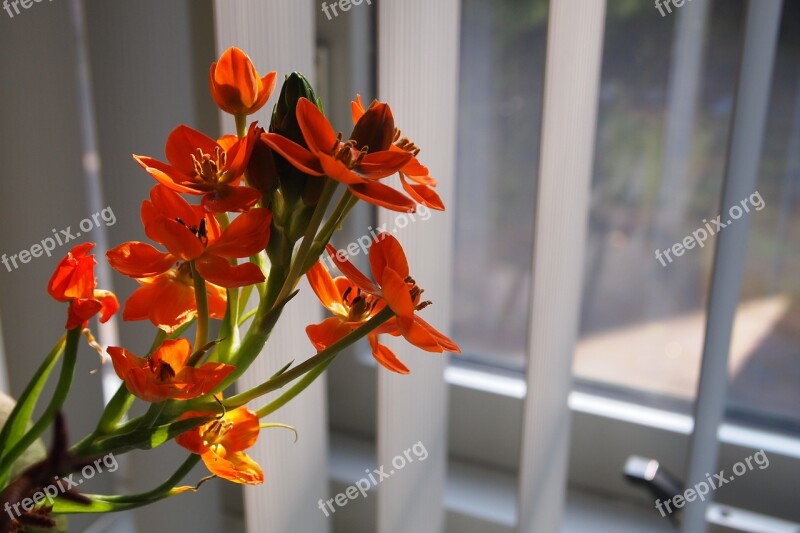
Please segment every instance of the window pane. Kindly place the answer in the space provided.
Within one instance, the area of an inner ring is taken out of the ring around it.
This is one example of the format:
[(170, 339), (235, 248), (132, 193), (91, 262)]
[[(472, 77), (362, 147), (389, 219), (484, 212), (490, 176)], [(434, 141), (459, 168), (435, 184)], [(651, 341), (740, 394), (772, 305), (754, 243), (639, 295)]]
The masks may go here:
[(465, 358), (513, 368), (522, 368), (527, 340), (532, 249), (534, 196), (537, 170), (547, 12), (544, 0), (464, 0), (462, 10), (456, 209), (454, 335), (464, 351)]
[(686, 407), (696, 392), (705, 323), (705, 308), (713, 250), (713, 238), (678, 253), (671, 249), (718, 214), (739, 55), (743, 1), (713, 2), (705, 18), (693, 3), (662, 17), (652, 4), (612, 0), (608, 7), (583, 298), (581, 331), (574, 362), (575, 376), (596, 387), (662, 403), (673, 398)]
[(800, 5), (796, 2), (786, 2), (784, 10), (774, 73), (770, 107), (758, 185), (758, 191), (763, 200), (763, 208), (754, 214), (750, 232), (741, 303), (738, 311), (731, 352), (731, 388), (729, 396), (729, 415), (735, 419), (800, 432), (800, 298), (800, 160), (800, 32)]

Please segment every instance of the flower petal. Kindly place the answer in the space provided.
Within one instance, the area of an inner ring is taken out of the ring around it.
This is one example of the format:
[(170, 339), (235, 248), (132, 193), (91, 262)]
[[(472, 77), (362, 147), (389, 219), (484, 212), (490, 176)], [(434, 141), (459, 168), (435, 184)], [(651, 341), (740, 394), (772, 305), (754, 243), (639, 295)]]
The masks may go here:
[(102, 310), (102, 303), (92, 298), (89, 299), (77, 298), (71, 301), (68, 310), (68, 317), (65, 329), (70, 330), (78, 327), (84, 324)]
[(399, 242), (395, 237), (388, 233), (382, 232), (376, 237), (369, 250), (369, 257), (372, 274), (379, 285), (383, 285), (383, 273), (385, 268), (389, 267), (397, 273), (402, 279), (406, 279), (409, 275), (409, 268), (407, 259), (403, 249)]
[(181, 219), (186, 226), (193, 226), (198, 227), (201, 221), (205, 216), (204, 211), (197, 206), (191, 205), (178, 193), (165, 186), (155, 185), (150, 192), (150, 199), (157, 212), (169, 219)]
[(260, 430), (260, 421), (256, 413), (246, 407), (240, 407), (227, 412), (224, 418), (226, 422), (233, 424), (231, 428), (225, 435), (223, 439), (223, 443), (226, 450), (230, 452), (242, 451), (253, 446), (257, 440)]
[(107, 256), (110, 265), (121, 274), (134, 278), (152, 277), (167, 271), (175, 263), (176, 258), (168, 253), (161, 252), (149, 244), (135, 241), (123, 243), (108, 251)]
[(356, 169), (368, 179), (380, 179), (391, 175), (397, 172), (410, 162), (413, 157), (412, 153), (404, 152), (399, 152), (386, 150), (367, 154)]
[(266, 208), (254, 208), (235, 218), (215, 242), (210, 243), (206, 249), (207, 254), (216, 255), (229, 258), (241, 258), (251, 256), (265, 249), (268, 243), (270, 235), (270, 225), (272, 218), (272, 213)]
[(439, 196), (432, 187), (426, 185), (409, 183), (403, 173), (400, 173), (401, 181), (404, 190), (415, 200), (420, 204), (424, 205), (429, 208), (441, 211), (445, 210), (444, 204)]
[(328, 244), (326, 248), (330, 256), (337, 267), (343, 274), (360, 288), (365, 291), (372, 294), (380, 294), (380, 290), (378, 286), (357, 269), (344, 255), (340, 257), (337, 251), (332, 245)]
[(440, 353), (444, 351), (437, 338), (429, 329), (425, 327), (418, 321), (419, 317), (414, 315), (413, 320), (405, 322), (398, 318), (397, 322), (399, 331), (407, 341), (421, 349), (430, 352)]
[(366, 181), (363, 183), (349, 186), (350, 190), (353, 194), (369, 203), (395, 211), (408, 213), (415, 212), (416, 208), (416, 203), (401, 193), (390, 187), (381, 183), (374, 181)]
[(211, 283), (206, 282), (206, 288), (208, 300), (209, 311), (209, 315), (211, 318), (224, 319), (227, 311), (227, 291), (223, 288)]
[(358, 121), (365, 112), (365, 107), (362, 100), (360, 94), (356, 94), (356, 100), (351, 102), (351, 109), (352, 119), (354, 124), (358, 122)]
[(327, 154), (319, 154), (319, 160), (325, 174), (332, 179), (348, 185), (357, 184), (365, 183), (365, 177), (358, 173), (350, 169), (341, 161)]
[(288, 162), (303, 172), (311, 175), (320, 176), (324, 174), (318, 157), (305, 148), (287, 138), (275, 133), (263, 133), (260, 139), (277, 153), (284, 157)]
[(203, 254), (205, 249), (201, 242), (184, 223), (179, 222), (175, 219), (168, 219), (164, 217), (159, 217), (145, 225), (145, 232), (149, 238), (165, 246), (170, 253), (176, 257), (186, 261), (194, 260)]
[(197, 157), (198, 148), (204, 154), (208, 154), (213, 155), (219, 146), (214, 140), (197, 130), (185, 125), (178, 125), (170, 134), (167, 139), (165, 151), (167, 159), (172, 166), (181, 172), (186, 175), (193, 176), (195, 172), (193, 157)]
[(446, 351), (457, 354), (461, 353), (460, 348), (449, 338), (444, 335), (416, 314), (413, 320), (429, 332), (436, 340), (439, 345)]
[(310, 151), (316, 155), (320, 153), (330, 154), (337, 143), (337, 135), (331, 125), (316, 105), (306, 98), (300, 98), (297, 103), (296, 114), (298, 122), (306, 142)]
[(201, 456), (208, 470), (219, 477), (229, 481), (242, 484), (255, 485), (263, 483), (264, 479), (264, 473), (258, 464), (243, 452), (237, 452), (227, 453), (223, 450), (218, 450), (218, 452), (208, 451)]
[(306, 274), (310, 286), (324, 306), (333, 313), (342, 316), (347, 316), (347, 311), (342, 300), (342, 294), (325, 266), (319, 261), (310, 268)]
[(214, 192), (206, 194), (202, 199), (201, 204), (206, 211), (214, 213), (235, 212), (239, 212), (246, 211), (256, 205), (261, 199), (261, 193), (256, 189), (245, 186), (224, 185), (217, 188)]
[(67, 302), (75, 298), (92, 298), (95, 286), (94, 267), (96, 261), (93, 255), (88, 255), (89, 251), (94, 247), (94, 243), (87, 242), (74, 246), (58, 264), (48, 283), (48, 292), (56, 301)]
[(357, 149), (368, 148), (370, 152), (377, 152), (388, 150), (392, 144), (395, 132), (395, 124), (391, 108), (386, 104), (376, 100), (372, 103), (367, 111), (359, 118), (354, 127), (350, 138), (355, 142)]
[(396, 356), (388, 347), (380, 343), (377, 335), (371, 333), (368, 337), (373, 356), (380, 364), (389, 370), (401, 374), (408, 374), (410, 371)]
[(188, 400), (200, 397), (210, 393), (231, 373), (235, 370), (234, 366), (221, 363), (207, 363), (197, 368), (191, 367), (184, 367), (176, 376), (171, 384), (173, 389), (169, 398), (179, 400)]
[(171, 166), (149, 157), (133, 155), (133, 157), (145, 171), (159, 183), (177, 192), (196, 195), (204, 193), (193, 180), (191, 175), (187, 175)]
[(204, 279), (218, 286), (229, 288), (242, 287), (263, 282), (265, 278), (264, 274), (258, 266), (249, 262), (234, 266), (222, 257), (206, 254), (196, 261), (197, 269)]
[(169, 365), (176, 373), (183, 369), (191, 354), (191, 343), (186, 339), (181, 338), (173, 340), (165, 340), (157, 350), (153, 354), (151, 357), (155, 362), (162, 361)]
[(146, 360), (133, 354), (122, 347), (112, 347), (107, 348), (107, 352), (110, 356), (115, 371), (118, 377), (124, 381), (133, 369), (141, 368), (146, 365)]
[(258, 97), (248, 111), (250, 115), (255, 112), (266, 104), (274, 90), (276, 85), (277, 75), (277, 71), (272, 71), (261, 78)]
[(383, 269), (381, 280), (381, 288), (382, 294), (388, 305), (396, 315), (402, 331), (404, 322), (411, 321), (414, 315), (414, 304), (411, 297), (409, 287), (404, 278), (389, 266)]
[(100, 314), (101, 315), (99, 319), (100, 323), (105, 323), (119, 310), (120, 306), (116, 297), (112, 292), (105, 290), (94, 290), (94, 299), (98, 301), (101, 305)]
[(195, 295), (193, 287), (182, 282), (173, 279), (168, 275), (162, 275), (150, 281), (146, 282), (131, 295), (126, 302), (123, 314), (123, 319), (128, 321), (149, 319), (154, 325), (170, 334), (197, 315)]
[(317, 350), (320, 351), (334, 344), (339, 340), (354, 330), (341, 317), (331, 317), (318, 324), (313, 324), (306, 327), (306, 332), (309, 339)]
[(258, 128), (256, 120), (249, 125), (246, 136), (241, 139), (237, 138), (230, 146), (226, 148), (226, 164), (225, 169), (228, 173), (225, 179), (225, 183), (231, 183), (240, 177), (245, 172), (254, 147), (257, 141), (256, 132)]

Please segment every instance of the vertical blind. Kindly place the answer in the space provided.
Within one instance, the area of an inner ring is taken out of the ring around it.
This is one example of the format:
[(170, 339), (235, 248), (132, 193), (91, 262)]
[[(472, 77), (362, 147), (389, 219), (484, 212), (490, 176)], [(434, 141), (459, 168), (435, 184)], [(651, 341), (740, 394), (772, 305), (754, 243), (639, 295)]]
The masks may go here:
[(519, 533), (557, 531), (561, 525), (565, 497), (570, 416), (567, 400), (571, 387), (571, 361), (578, 328), (581, 285), (591, 177), (604, 24), (605, 1), (559, 0), (550, 3), (545, 79), (540, 168), (535, 220), (533, 273), (527, 371), (527, 393), (524, 404), (519, 491)]
[[(328, 497), (327, 466), (327, 413), (325, 405), (325, 378), (321, 377), (301, 395), (266, 420), (296, 426), (300, 433), (296, 444), (290, 431), (264, 430), (251, 454), (265, 469), (265, 484), (245, 490), (246, 525), (249, 531), (282, 533), (292, 531), (326, 533), (331, 523), (317, 508), (317, 500)], [(285, 76), (293, 71), (303, 72), (314, 84), (314, 14), (311, 3), (292, 0), (273, 1), (253, 0), (217, 0), (215, 4), (217, 47), (219, 54), (233, 44), (243, 49), (252, 57), (260, 73), (275, 69), (278, 73), (278, 88)], [(305, 280), (301, 285), (299, 294), (285, 310), (264, 351), (239, 383), (239, 387), (244, 390), (267, 380), (290, 360), (302, 360), (314, 353), (305, 333), (305, 326), (321, 319), (321, 308)], [(268, 125), (272, 107), (270, 103), (254, 116), (264, 126)], [(224, 131), (234, 131), (231, 117), (224, 117)], [(267, 397), (262, 403), (278, 395), (279, 391)]]
[[(448, 210), (446, 214), (436, 213), (426, 221), (418, 219), (395, 233), (408, 252), (411, 274), (425, 291), (424, 298), (435, 303), (425, 311), (425, 319), (436, 326), (447, 328), (452, 288), (449, 279), (452, 257), (455, 168), (457, 75), (460, 0), (407, 0), (380, 2), (378, 14), (378, 98), (390, 102), (399, 128), (423, 150), (420, 156), (439, 183), (438, 189)], [(391, 472), (397, 467), (391, 462), (415, 443), (421, 442), (429, 454), (424, 463), (412, 464), (379, 488), (378, 529), (379, 533), (430, 532), (443, 531), (445, 514), (443, 506), (447, 456), (447, 386), (443, 378), (448, 357), (420, 351), (406, 343), (392, 340), (389, 345), (413, 372), (405, 376), (383, 371), (378, 372), (377, 462)], [(393, 229), (396, 213), (382, 210), (379, 222)]]

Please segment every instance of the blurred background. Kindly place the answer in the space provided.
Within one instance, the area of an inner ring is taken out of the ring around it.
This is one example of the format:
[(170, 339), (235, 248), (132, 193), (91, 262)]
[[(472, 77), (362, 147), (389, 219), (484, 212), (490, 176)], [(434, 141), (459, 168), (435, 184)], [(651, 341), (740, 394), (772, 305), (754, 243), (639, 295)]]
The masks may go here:
[[(719, 471), (763, 449), (772, 462), (715, 491), (707, 515), (714, 531), (799, 531), (798, 488), (800, 467), (800, 2), (788, 0), (692, 0), (663, 14), (647, 0), (375, 0), (326, 2), (301, 0), (58, 0), (0, 13), (0, 130), (0, 253), (12, 255), (108, 206), (116, 219), (83, 235), (106, 246), (142, 237), (138, 207), (154, 183), (130, 158), (131, 153), (161, 157), (168, 132), (182, 122), (214, 136), (230, 132), (232, 124), (218, 114), (208, 93), (208, 67), (223, 49), (235, 44), (249, 53), (260, 72), (301, 70), (312, 79), (333, 124), (346, 134), (351, 129), (349, 103), (356, 93), (390, 102), (399, 127), (422, 148), (420, 158), (438, 178), (448, 211), (410, 221), (360, 205), (335, 240), (341, 248), (382, 224), (400, 236), (411, 257), (414, 275), (435, 303), (426, 319), (456, 339), (464, 354), (448, 359), (403, 348), (397, 351), (413, 372), (406, 378), (385, 375), (362, 344), (342, 355), (309, 394), (273, 418), (297, 427), (301, 438), (265, 431), (253, 454), (268, 474), (264, 487), (244, 489), (215, 480), (195, 493), (119, 516), (70, 518), (74, 531), (198, 531), (350, 532), (671, 531), (677, 526), (654, 508), (654, 497), (623, 479), (623, 467), (631, 454), (651, 458), (685, 480), (699, 393), (717, 236), (664, 266), (654, 257), (731, 207), (722, 201), (735, 129), (751, 126), (734, 121), (745, 49), (774, 56), (763, 114), (764, 130), (751, 149), (762, 207), (723, 231), (746, 228), (741, 283), (726, 288), (740, 292), (727, 355), (728, 380), (717, 443)], [(43, 289), (64, 248), (14, 269), (0, 266), (0, 386), (18, 396), (62, 326), (63, 311)], [(96, 375), (97, 358), (86, 348), (66, 411), (73, 441), (90, 431), (116, 381), (109, 365)], [(171, 442), (153, 453), (127, 455), (120, 471), (92, 480), (92, 492), (137, 492), (155, 486), (173, 471), (184, 452)], [(246, 383), (256, 384), (290, 358), (312, 354), (302, 328), (321, 312), (307, 290)], [(317, 507), (419, 441), (431, 454), (328, 516)], [(145, 324), (120, 322), (101, 330), (100, 341), (144, 350), (152, 335)], [(559, 144), (554, 99), (562, 91), (575, 97), (575, 140)], [(762, 3), (780, 6), (772, 38), (745, 40), (747, 23)], [(578, 87), (556, 85), (556, 65), (575, 65)], [(100, 272), (123, 300), (136, 288), (131, 280)], [(565, 167), (585, 159), (586, 172), (551, 173), (550, 156)], [(559, 232), (548, 228), (573, 228), (577, 238), (546, 247)], [(561, 182), (579, 192), (553, 205)], [(268, 123), (270, 103), (255, 119)], [(563, 275), (548, 278), (550, 260)], [(559, 341), (550, 350), (540, 334)]]

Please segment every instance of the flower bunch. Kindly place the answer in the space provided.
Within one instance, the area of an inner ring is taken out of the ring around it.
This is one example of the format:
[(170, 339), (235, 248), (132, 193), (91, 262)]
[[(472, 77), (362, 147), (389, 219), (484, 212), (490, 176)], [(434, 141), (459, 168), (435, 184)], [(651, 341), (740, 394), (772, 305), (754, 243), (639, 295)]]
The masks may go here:
[[(369, 251), (370, 277), (335, 252), (328, 242), (359, 200), (399, 212), (413, 212), (418, 205), (444, 211), (435, 180), (418, 159), (420, 149), (396, 128), (390, 105), (375, 100), (367, 108), (358, 95), (351, 104), (354, 127), (346, 139), (331, 126), (309, 82), (297, 72), (286, 77), (266, 129), (248, 119), (268, 102), (276, 86), (276, 72), (260, 75), (245, 52), (231, 47), (210, 67), (209, 84), (212, 98), (220, 109), (234, 116), (237, 132), (215, 139), (182, 124), (167, 137), (164, 159), (134, 154), (134, 160), (155, 180), (149, 195), (140, 205), (144, 239), (121, 243), (107, 252), (107, 260), (119, 274), (133, 279), (140, 285), (124, 303), (122, 318), (127, 321), (149, 320), (157, 332), (147, 351), (116, 346), (106, 349), (122, 385), (107, 405), (94, 431), (62, 453), (76, 459), (153, 448), (173, 439), (191, 454), (165, 483), (141, 495), (83, 495), (79, 498), (60, 498), (36, 509), (38, 520), (51, 513), (118, 511), (150, 503), (194, 488), (176, 486), (196, 463), (202, 460), (212, 475), (237, 483), (256, 484), (264, 481), (262, 468), (246, 454), (264, 427), (288, 427), (260, 420), (284, 405), (321, 374), (341, 351), (366, 336), (377, 361), (390, 372), (409, 373), (407, 366), (380, 340), (380, 335), (400, 336), (426, 352), (459, 352), (458, 346), (418, 315), (429, 303), (410, 273), (405, 253), (396, 238), (384, 233), (377, 235)], [(19, 480), (10, 479), (10, 466), (56, 418), (71, 384), (80, 336), (96, 314), (104, 323), (120, 308), (114, 295), (95, 287), (93, 243), (77, 245), (58, 266), (47, 288), (55, 300), (68, 303), (67, 331), (37, 373), (0, 434), (0, 483), (5, 501), (19, 496)], [(298, 365), (287, 364), (278, 374), (256, 387), (227, 398), (221, 394), (254, 363), (304, 275), (331, 317), (306, 329), (310, 344), (317, 352)], [(30, 426), (32, 407), (57, 360), (64, 358), (55, 394), (43, 417)], [(247, 407), (251, 401), (296, 382), (286, 393), (256, 411)], [(342, 275), (334, 278), (318, 258), (328, 252)], [(146, 403), (145, 414), (129, 419), (129, 411), (136, 400)], [(399, 174), (401, 191), (388, 184), (386, 178)], [(26, 491), (37, 490), (36, 483), (28, 481)], [(194, 327), (193, 343), (185, 334)], [(7, 520), (0, 530), (15, 526)]]

